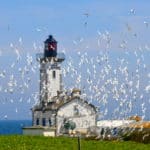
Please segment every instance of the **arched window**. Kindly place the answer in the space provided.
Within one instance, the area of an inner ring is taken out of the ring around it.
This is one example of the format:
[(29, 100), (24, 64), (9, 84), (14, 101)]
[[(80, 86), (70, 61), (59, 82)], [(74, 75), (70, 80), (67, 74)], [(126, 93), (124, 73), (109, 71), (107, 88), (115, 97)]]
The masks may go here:
[(56, 72), (55, 69), (52, 73), (52, 76), (54, 80), (56, 77)]

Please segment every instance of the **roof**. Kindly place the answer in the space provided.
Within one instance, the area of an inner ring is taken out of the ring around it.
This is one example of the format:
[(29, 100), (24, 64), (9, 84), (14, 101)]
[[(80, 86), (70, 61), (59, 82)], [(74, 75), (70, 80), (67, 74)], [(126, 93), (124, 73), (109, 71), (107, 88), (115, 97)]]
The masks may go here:
[(96, 108), (93, 104), (89, 103), (86, 101), (77, 96), (73, 97), (69, 100), (71, 101), (68, 101), (59, 107), (60, 108), (72, 101), (77, 99), (82, 101), (82, 102), (87, 104), (94, 109), (95, 112), (97, 112)]
[(51, 43), (52, 42), (57, 43), (57, 42), (53, 37), (52, 35), (49, 35), (48, 39), (47, 39), (43, 42), (47, 43)]
[(137, 116), (132, 116), (128, 119), (130, 120), (141, 121), (142, 120), (141, 117)]
[(137, 122), (129, 125), (126, 127), (133, 128), (146, 128), (150, 129), (150, 121), (139, 121), (141, 122)]
[(45, 111), (52, 110), (56, 111), (57, 110), (68, 103), (76, 99), (78, 99), (82, 101), (82, 102), (87, 104), (93, 108), (96, 113), (96, 107), (92, 104), (91, 104), (86, 101), (82, 99), (78, 96), (75, 96), (73, 97), (65, 95), (66, 96), (60, 97), (55, 97), (53, 98), (53, 102), (50, 102), (46, 105), (48, 106), (45, 106), (41, 104), (37, 105), (32, 108), (33, 111)]

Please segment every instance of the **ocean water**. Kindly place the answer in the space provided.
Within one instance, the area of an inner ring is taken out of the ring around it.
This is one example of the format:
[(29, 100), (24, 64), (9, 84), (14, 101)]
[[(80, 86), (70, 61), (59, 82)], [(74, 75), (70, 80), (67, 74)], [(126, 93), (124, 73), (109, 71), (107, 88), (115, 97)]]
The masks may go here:
[(29, 126), (33, 125), (32, 124), (32, 121), (30, 120), (0, 120), (0, 135), (5, 135), (18, 134), (22, 134), (22, 127)]

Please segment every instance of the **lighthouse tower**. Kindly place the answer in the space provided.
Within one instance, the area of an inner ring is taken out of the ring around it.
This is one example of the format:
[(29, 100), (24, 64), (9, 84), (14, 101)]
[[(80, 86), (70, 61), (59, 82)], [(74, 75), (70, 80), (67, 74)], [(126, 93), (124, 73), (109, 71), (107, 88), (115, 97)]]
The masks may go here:
[(38, 54), (37, 60), (40, 62), (40, 103), (46, 105), (51, 102), (53, 97), (57, 96), (57, 93), (62, 90), (62, 76), (60, 64), (65, 60), (64, 55), (63, 53), (57, 53), (57, 41), (54, 39), (52, 35), (51, 35), (45, 40), (44, 45), (44, 54)]

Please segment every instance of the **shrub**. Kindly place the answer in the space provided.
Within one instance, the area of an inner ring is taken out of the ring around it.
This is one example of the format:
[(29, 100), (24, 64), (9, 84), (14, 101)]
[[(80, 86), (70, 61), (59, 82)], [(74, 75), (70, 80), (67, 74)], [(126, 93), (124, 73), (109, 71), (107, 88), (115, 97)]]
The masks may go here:
[(135, 130), (131, 132), (127, 132), (122, 136), (123, 138), (123, 140), (128, 141), (130, 140), (133, 141), (145, 143), (150, 143), (150, 131), (146, 130), (148, 131), (144, 130)]

